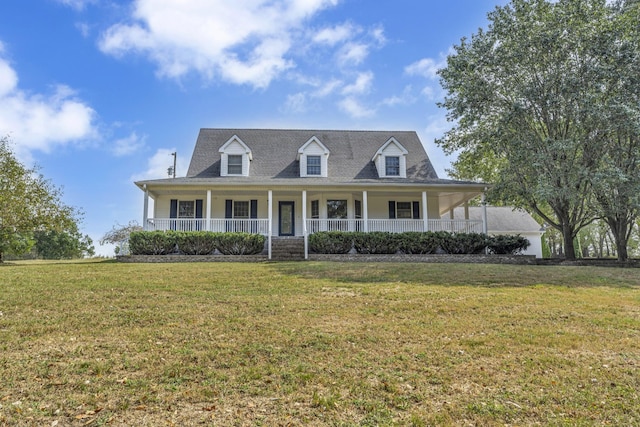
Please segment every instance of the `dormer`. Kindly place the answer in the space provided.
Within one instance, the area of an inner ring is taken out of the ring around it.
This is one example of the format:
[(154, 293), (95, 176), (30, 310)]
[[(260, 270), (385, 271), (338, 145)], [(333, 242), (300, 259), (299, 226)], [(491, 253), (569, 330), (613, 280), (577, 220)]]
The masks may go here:
[(311, 139), (298, 149), (297, 160), (299, 161), (300, 171), (300, 177), (328, 177), (328, 159), (330, 152), (314, 135)]
[(375, 164), (379, 178), (406, 178), (406, 159), (408, 152), (396, 139), (392, 137), (376, 152), (372, 160)]
[(221, 159), (220, 176), (249, 176), (250, 164), (252, 160), (252, 153), (249, 147), (238, 137), (235, 135), (225, 143), (219, 150), (221, 154)]

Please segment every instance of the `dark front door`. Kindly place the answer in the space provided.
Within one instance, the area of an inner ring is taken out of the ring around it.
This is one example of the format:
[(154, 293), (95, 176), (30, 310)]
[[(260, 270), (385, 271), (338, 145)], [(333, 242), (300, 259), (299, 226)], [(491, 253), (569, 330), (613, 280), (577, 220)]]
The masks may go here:
[(294, 202), (279, 202), (279, 236), (294, 236), (295, 234), (294, 206)]

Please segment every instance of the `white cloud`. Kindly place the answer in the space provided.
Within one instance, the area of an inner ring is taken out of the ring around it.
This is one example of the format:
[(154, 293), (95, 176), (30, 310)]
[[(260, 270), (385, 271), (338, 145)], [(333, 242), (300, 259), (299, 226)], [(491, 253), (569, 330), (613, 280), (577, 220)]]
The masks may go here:
[(296, 113), (305, 113), (308, 109), (308, 104), (307, 93), (302, 92), (287, 96), (287, 99), (285, 103), (285, 111)]
[(373, 116), (375, 114), (375, 110), (368, 108), (361, 103), (361, 101), (354, 97), (348, 96), (338, 103), (340, 109), (349, 115), (354, 118), (364, 118)]
[(341, 42), (351, 39), (360, 29), (349, 23), (342, 24), (331, 27), (325, 28), (315, 33), (312, 39), (315, 43), (333, 46)]
[[(97, 134), (94, 125), (95, 111), (84, 102), (78, 98), (72, 89), (64, 85), (58, 85), (53, 88), (53, 93), (49, 95), (33, 94), (21, 90), (18, 86), (18, 77), (16, 72), (6, 60), (0, 57), (0, 135), (10, 134), (16, 145), (16, 155), (24, 160), (30, 160), (32, 150), (38, 150), (48, 152), (52, 147), (94, 138)], [(3, 53), (3, 47), (0, 43), (0, 54)]]
[(313, 92), (312, 96), (319, 98), (324, 98), (334, 93), (337, 89), (343, 85), (342, 81), (337, 79), (333, 79), (319, 86), (317, 90)]
[[(175, 148), (166, 149), (162, 148), (157, 150), (155, 154), (147, 160), (147, 169), (140, 173), (136, 174), (131, 177), (131, 180), (136, 181), (152, 179), (159, 179), (168, 178), (168, 168), (173, 166), (173, 158), (172, 153), (176, 152)], [(181, 177), (185, 176), (188, 168), (188, 160), (184, 159), (179, 156), (177, 160), (177, 171), (176, 176)]]
[(369, 93), (374, 78), (374, 74), (370, 71), (366, 72), (359, 73), (354, 83), (346, 86), (343, 88), (342, 93), (344, 95), (359, 95)]
[(431, 58), (424, 58), (405, 67), (405, 73), (409, 75), (416, 76), (421, 76), (428, 79), (437, 79), (437, 71), (442, 68), (446, 65), (446, 60), (442, 59), (439, 62)]
[(368, 57), (370, 48), (368, 44), (351, 42), (344, 45), (340, 50), (337, 55), (337, 59), (340, 66), (355, 66), (360, 64)]
[(157, 64), (159, 75), (178, 78), (190, 72), (196, 72), (208, 79), (219, 79), (238, 84), (247, 84), (259, 88), (265, 88), (284, 71), (295, 66), (294, 62), (286, 57), (303, 24), (320, 11), (337, 4), (339, 0), (239, 0), (231, 2), (224, 0), (137, 0), (134, 4), (131, 22), (118, 24), (111, 27), (101, 36), (100, 47), (103, 52), (117, 56), (131, 53), (144, 54)]
[(97, 1), (95, 0), (56, 0), (60, 3), (66, 6), (72, 7), (73, 8), (77, 10), (82, 10), (89, 4), (95, 3)]
[(408, 105), (412, 104), (417, 100), (413, 94), (413, 89), (410, 85), (405, 87), (401, 95), (395, 95), (385, 99), (384, 99), (381, 104), (392, 107), (402, 105)]
[(117, 140), (113, 142), (112, 152), (116, 156), (120, 157), (129, 155), (134, 153), (144, 147), (145, 143), (146, 137), (139, 137), (134, 131), (128, 136)]

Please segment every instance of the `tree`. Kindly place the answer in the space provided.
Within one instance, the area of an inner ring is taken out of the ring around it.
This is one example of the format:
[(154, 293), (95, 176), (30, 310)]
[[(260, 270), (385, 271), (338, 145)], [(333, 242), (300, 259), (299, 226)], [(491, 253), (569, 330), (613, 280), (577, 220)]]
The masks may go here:
[(16, 159), (11, 149), (8, 137), (1, 137), (0, 142), (0, 205), (0, 263), (5, 252), (23, 253), (29, 250), (33, 243), (32, 236), (36, 231), (53, 230), (62, 230), (76, 224), (77, 218), (80, 214), (77, 210), (64, 204), (61, 199), (62, 195), (61, 190), (55, 187), (33, 168), (28, 168)]
[(640, 67), (640, 1), (622, 1), (613, 6), (612, 18), (604, 29), (600, 48), (604, 57), (603, 64), (608, 80), (604, 94), (605, 107), (599, 127), (605, 136), (598, 170), (592, 177), (595, 197), (600, 215), (610, 228), (615, 243), (618, 260), (623, 261), (628, 260), (628, 246), (636, 220), (640, 214), (640, 81), (637, 77)]
[(54, 230), (40, 231), (36, 232), (34, 236), (36, 242), (35, 247), (37, 256), (44, 259), (67, 259), (82, 258), (86, 256), (93, 256), (95, 252), (92, 239), (87, 235), (82, 235), (78, 230), (76, 226), (73, 230), (58, 231)]
[[(128, 241), (129, 235), (133, 232), (138, 231), (142, 231), (143, 229), (134, 219), (125, 225), (118, 224), (114, 225), (110, 231), (109, 231), (101, 238), (100, 243), (102, 245), (106, 243), (111, 244), (121, 245)], [(116, 254), (118, 254), (121, 246), (116, 246)]]
[[(532, 210), (548, 224), (561, 232), (566, 259), (574, 259), (576, 254), (573, 243), (580, 229), (592, 222), (598, 215), (594, 205), (594, 177), (601, 169), (602, 150), (611, 133), (602, 128), (604, 118), (609, 117), (609, 100), (614, 92), (610, 55), (606, 45), (613, 41), (609, 32), (611, 16), (618, 12), (603, 0), (512, 0), (507, 6), (497, 8), (489, 14), (490, 25), (487, 31), (481, 30), (469, 40), (463, 39), (448, 58), (446, 68), (439, 71), (446, 96), (440, 106), (448, 110), (447, 118), (457, 125), (436, 142), (448, 153), (460, 151), (460, 158), (454, 165), (458, 178), (495, 180), (491, 197)], [(631, 75), (631, 65), (628, 69), (624, 76)]]

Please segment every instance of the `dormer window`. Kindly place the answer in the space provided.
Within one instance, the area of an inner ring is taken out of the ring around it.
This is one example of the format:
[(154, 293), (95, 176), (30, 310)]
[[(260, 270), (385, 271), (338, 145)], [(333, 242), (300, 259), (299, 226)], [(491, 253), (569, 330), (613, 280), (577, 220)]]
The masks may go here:
[(252, 153), (250, 149), (241, 139), (236, 136), (234, 136), (224, 144), (219, 150), (221, 154), (220, 175), (223, 176), (249, 176), (250, 163), (252, 159)]
[(306, 161), (307, 159), (307, 175), (310, 176), (320, 176), (321, 174), (321, 156), (312, 155), (308, 155)]
[(301, 147), (299, 148), (297, 157), (300, 167), (300, 177), (328, 177), (328, 158), (330, 153), (328, 149), (321, 143), (319, 139), (314, 136)]
[(397, 156), (385, 156), (385, 172), (386, 176), (400, 176), (400, 158)]
[(372, 160), (374, 162), (380, 178), (406, 178), (406, 167), (408, 151), (394, 138), (392, 137), (376, 152)]
[(243, 164), (242, 159), (243, 155), (228, 155), (227, 172), (228, 175), (242, 175), (242, 166)]

